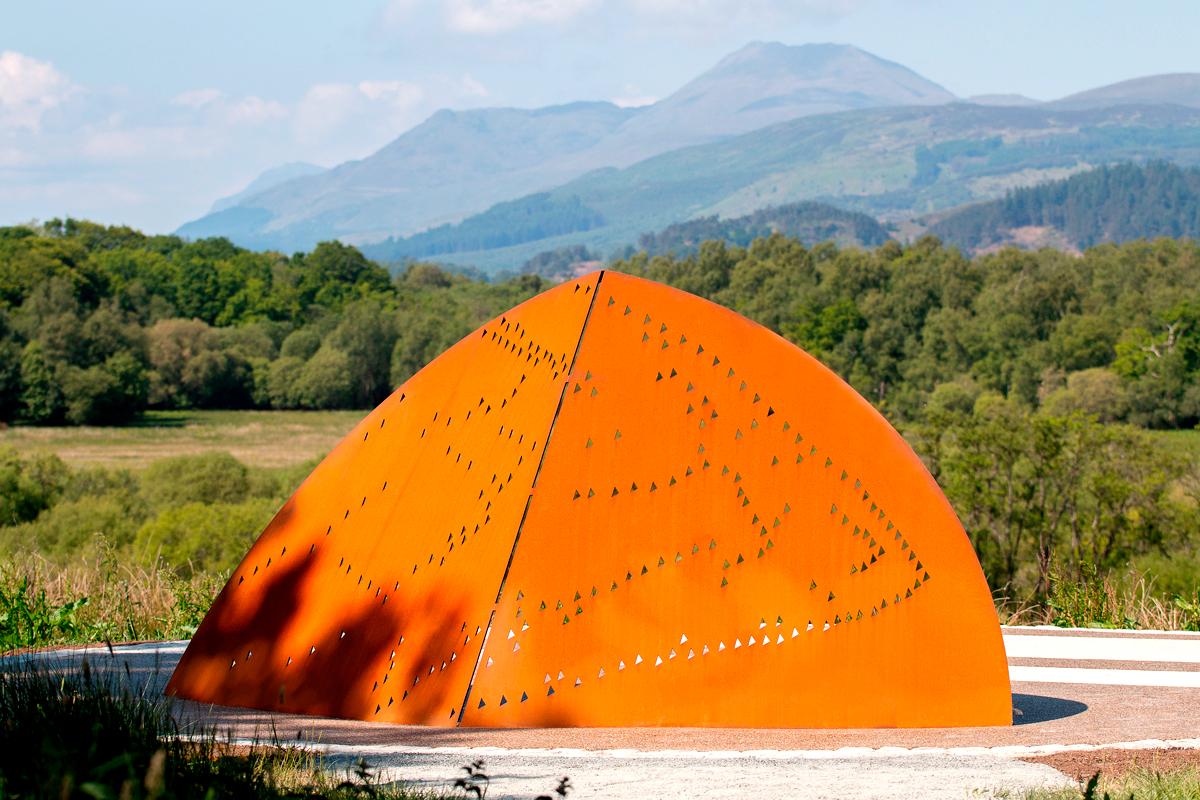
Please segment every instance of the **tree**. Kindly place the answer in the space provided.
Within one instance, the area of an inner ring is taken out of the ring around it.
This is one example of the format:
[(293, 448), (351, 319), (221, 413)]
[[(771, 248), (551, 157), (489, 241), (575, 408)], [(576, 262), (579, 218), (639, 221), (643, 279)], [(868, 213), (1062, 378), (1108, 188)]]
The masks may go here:
[(289, 393), (289, 399), (302, 408), (323, 409), (351, 408), (354, 402), (354, 387), (351, 376), (351, 364), (349, 356), (342, 351), (329, 347), (322, 347), (300, 370)]
[(389, 377), (392, 353), (397, 336), (394, 313), (386, 313), (377, 301), (359, 301), (346, 305), (341, 322), (329, 338), (329, 345), (344, 352), (348, 357), (350, 374), (354, 383), (357, 402), (360, 407), (372, 408), (383, 400), (390, 391)]
[(25, 346), (22, 356), (20, 373), (22, 417), (36, 424), (50, 424), (58, 419), (63, 409), (63, 401), (62, 392), (56, 377), (46, 363), (40, 344), (34, 340)]

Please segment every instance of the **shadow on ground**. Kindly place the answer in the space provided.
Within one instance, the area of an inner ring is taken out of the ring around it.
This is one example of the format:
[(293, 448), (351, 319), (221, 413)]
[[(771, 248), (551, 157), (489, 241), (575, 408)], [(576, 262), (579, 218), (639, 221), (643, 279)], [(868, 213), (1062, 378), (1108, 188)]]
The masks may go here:
[(1077, 715), (1089, 710), (1087, 704), (1073, 700), (1045, 696), (1013, 693), (1012, 698), (1014, 713), (1014, 725), (1023, 725), (1053, 721)]

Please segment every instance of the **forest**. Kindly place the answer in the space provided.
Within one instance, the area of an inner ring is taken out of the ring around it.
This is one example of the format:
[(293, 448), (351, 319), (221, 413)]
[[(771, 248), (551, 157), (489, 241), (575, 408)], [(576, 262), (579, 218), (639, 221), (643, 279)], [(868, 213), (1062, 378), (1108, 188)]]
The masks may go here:
[[(1063, 231), (1068, 242), (1081, 249), (1105, 242), (1121, 242), (1141, 238), (1176, 238), (1200, 236), (1200, 168), (1183, 169), (1173, 163), (1154, 161), (1142, 165), (1130, 163), (1103, 166), (1060, 180), (1009, 191), (1002, 199), (972, 204), (941, 216), (927, 231), (970, 252), (1004, 242), (1009, 231), (1026, 226), (1047, 226)], [(926, 148), (926, 153), (918, 152), (918, 177), (939, 170), (934, 154)]]
[[(1200, 526), (1200, 474), (1189, 446), (1158, 431), (1189, 431), (1200, 423), (1200, 244), (1173, 239), (1097, 245), (1079, 256), (1049, 249), (1031, 252), (1009, 248), (973, 258), (929, 235), (906, 247), (892, 240), (872, 249), (806, 244), (777, 232), (741, 247), (710, 239), (688, 255), (635, 253), (607, 267), (666, 283), (734, 309), (804, 348), (837, 372), (893, 422), (920, 453), (958, 511), (995, 590), (1021, 597), (1046, 597), (1056, 573), (1145, 569), (1169, 595), (1194, 596), (1200, 571), (1194, 537)], [(494, 285), (424, 263), (406, 264), (393, 275), (346, 244), (324, 243), (308, 254), (251, 253), (218, 238), (191, 242), (68, 220), (0, 230), (0, 402), (8, 424), (121, 424), (145, 409), (266, 408), (369, 408), (449, 346), (483, 322), (552, 285), (530, 273)], [(66, 556), (84, 545), (74, 530), (108, 530), (128, 553), (162, 552), (219, 570), (230, 565), (228, 554), (186, 555), (193, 529), (210, 542), (246, 542), (296, 477), (258, 476), (233, 462), (209, 465), (240, 487), (230, 496), (168, 498), (157, 476), (79, 471), (9, 453), (4, 470), (8, 550), (31, 545)], [(215, 516), (194, 504), (227, 504)]]
[(396, 277), (349, 245), (326, 241), (308, 254), (254, 253), (218, 238), (187, 242), (173, 236), (147, 236), (132, 230), (70, 221), (51, 221), (37, 230), (27, 227), (0, 228), (0, 421), (39, 424), (121, 424), (146, 408), (370, 408), (449, 345), (483, 322), (550, 286), (532, 274), (497, 285), (456, 275), (427, 264), (410, 264)]

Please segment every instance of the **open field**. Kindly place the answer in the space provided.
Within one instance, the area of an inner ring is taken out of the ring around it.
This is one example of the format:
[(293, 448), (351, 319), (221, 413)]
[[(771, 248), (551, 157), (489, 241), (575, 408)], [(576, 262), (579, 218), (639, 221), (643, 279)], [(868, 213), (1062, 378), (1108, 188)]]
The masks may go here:
[(227, 451), (246, 465), (269, 468), (285, 468), (325, 455), (366, 415), (366, 411), (223, 411), (149, 411), (133, 424), (121, 427), (47, 427), (19, 426), (0, 430), (0, 446), (12, 445), (24, 454), (38, 451), (53, 452), (72, 466), (89, 465), (142, 469), (159, 458), (217, 450)]

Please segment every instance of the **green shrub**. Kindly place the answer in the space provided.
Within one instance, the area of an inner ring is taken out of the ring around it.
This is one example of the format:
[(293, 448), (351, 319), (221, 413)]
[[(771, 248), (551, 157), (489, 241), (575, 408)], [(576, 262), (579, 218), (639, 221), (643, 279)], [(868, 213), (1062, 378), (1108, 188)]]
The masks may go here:
[(44, 510), (52, 506), (63, 492), (70, 478), (70, 470), (63, 461), (53, 454), (39, 454), (23, 460), (14, 446), (0, 447), (0, 526), (13, 525), (33, 520)]
[(27, 576), (10, 588), (0, 583), (0, 651), (43, 645), (56, 640), (77, 638), (82, 630), (76, 617), (77, 611), (88, 604), (89, 598), (84, 596), (54, 607), (48, 600), (45, 589), (36, 592), (30, 591), (29, 580)]
[(226, 451), (210, 451), (202, 454), (173, 457), (154, 461), (144, 474), (141, 481), (142, 491), (152, 509), (160, 509), (194, 503), (240, 503), (248, 497), (251, 487), (248, 467)]
[(237, 565), (273, 516), (279, 505), (272, 500), (259, 498), (236, 504), (218, 503), (211, 504), (193, 503), (163, 511), (156, 519), (145, 524), (137, 534), (136, 552), (154, 559), (159, 557), (180, 574), (189, 574), (193, 571), (216, 571), (233, 568)]
[(9, 552), (25, 550), (59, 561), (77, 557), (95, 558), (94, 544), (96, 534), (100, 534), (116, 548), (123, 549), (132, 544), (138, 527), (144, 516), (131, 507), (128, 496), (113, 493), (100, 496), (84, 496), (74, 501), (61, 501), (38, 516), (36, 520), (12, 528), (4, 532), (0, 541), (5, 541)]

